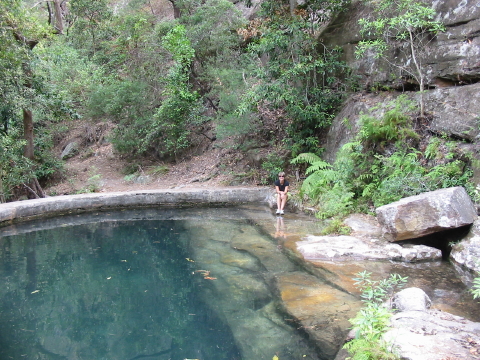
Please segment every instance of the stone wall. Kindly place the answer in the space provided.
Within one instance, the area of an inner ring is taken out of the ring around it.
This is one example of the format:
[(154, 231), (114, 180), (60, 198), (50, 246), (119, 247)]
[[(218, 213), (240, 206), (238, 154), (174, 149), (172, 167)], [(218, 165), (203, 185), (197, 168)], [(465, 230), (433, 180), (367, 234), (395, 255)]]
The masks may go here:
[(175, 207), (219, 205), (233, 205), (245, 203), (261, 203), (266, 204), (271, 194), (271, 189), (263, 186), (258, 188), (231, 188), (210, 190), (198, 189), (134, 191), (130, 192), (104, 193), (95, 193), (52, 197), (40, 199), (29, 200), (0, 204), (0, 226), (13, 222), (51, 216), (99, 210), (144, 207)]

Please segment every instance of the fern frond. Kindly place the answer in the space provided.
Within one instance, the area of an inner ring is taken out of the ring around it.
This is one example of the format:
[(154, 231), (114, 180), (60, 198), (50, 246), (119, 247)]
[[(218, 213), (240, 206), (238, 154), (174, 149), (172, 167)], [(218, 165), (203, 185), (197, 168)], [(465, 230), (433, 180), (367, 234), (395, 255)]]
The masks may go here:
[(314, 172), (325, 170), (332, 167), (333, 166), (324, 161), (320, 160), (311, 164), (306, 170), (306, 175), (308, 175)]
[(313, 153), (301, 153), (303, 154), (299, 154), (298, 156), (291, 160), (291, 164), (295, 164), (304, 163), (312, 164), (316, 162), (322, 161), (320, 157), (317, 155)]

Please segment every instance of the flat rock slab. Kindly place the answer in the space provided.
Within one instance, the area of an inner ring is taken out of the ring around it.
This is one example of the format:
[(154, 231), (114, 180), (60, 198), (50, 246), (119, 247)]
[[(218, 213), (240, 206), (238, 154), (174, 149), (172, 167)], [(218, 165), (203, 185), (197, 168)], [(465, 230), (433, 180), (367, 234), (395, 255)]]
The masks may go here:
[(415, 245), (407, 247), (403, 247), (397, 244), (393, 244), (381, 242), (370, 242), (351, 236), (308, 236), (303, 240), (296, 243), (298, 252), (301, 253), (305, 260), (336, 261), (380, 260), (389, 260), (413, 262), (427, 260), (438, 260), (442, 258), (441, 250), (423, 245)]
[(453, 229), (472, 224), (476, 220), (477, 216), (475, 207), (469, 196), (463, 187), (452, 187), (405, 198), (393, 203), (382, 206), (376, 209), (378, 221), (382, 226), (385, 238), (390, 241), (397, 241), (417, 238), (444, 230)]
[(435, 310), (430, 310), (426, 312), (418, 311), (405, 311), (394, 315), (391, 319), (393, 328), (386, 333), (385, 338), (397, 347), (402, 356), (402, 359), (410, 360), (473, 359), (478, 359), (480, 355), (480, 323), (475, 323), (461, 317)]

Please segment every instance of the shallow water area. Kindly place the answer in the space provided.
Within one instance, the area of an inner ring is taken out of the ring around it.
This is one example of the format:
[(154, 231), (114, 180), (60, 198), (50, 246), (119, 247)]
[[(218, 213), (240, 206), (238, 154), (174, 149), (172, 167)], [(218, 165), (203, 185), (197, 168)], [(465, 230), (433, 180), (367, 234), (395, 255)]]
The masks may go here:
[[(307, 358), (318, 359), (315, 351), (277, 309), (269, 282), (275, 274), (296, 269), (277, 248), (274, 241), (255, 226), (255, 221), (271, 217), (270, 211), (250, 209), (248, 213), (241, 209), (224, 208), (220, 209), (199, 208), (178, 210), (173, 209), (118, 211), (61, 217), (34, 221), (0, 229), (0, 275), (2, 280), (0, 318), (0, 358), (55, 359), (234, 359), (271, 359), (276, 355), (283, 359)], [(247, 243), (251, 248), (247, 251), (237, 249)], [(260, 261), (265, 251), (269, 252), (268, 260)]]

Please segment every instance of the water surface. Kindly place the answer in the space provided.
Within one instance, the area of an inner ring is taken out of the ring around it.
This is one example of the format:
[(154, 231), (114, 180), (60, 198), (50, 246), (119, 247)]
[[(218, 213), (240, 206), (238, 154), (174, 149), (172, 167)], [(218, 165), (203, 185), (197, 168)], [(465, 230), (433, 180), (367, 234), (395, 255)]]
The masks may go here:
[[(288, 325), (278, 311), (267, 280), (272, 276), (255, 257), (231, 247), (231, 241), (237, 239), (258, 243), (274, 244), (271, 238), (261, 233), (239, 209), (191, 209), (187, 211), (159, 210), (101, 213), (32, 222), (4, 229), (0, 244), (0, 295), (2, 302), (0, 310), (0, 359), (156, 359), (206, 359), (210, 360), (271, 359), (276, 355), (286, 360), (307, 356), (311, 359), (317, 359), (315, 351), (292, 326)], [(271, 258), (280, 257), (279, 264), (286, 261), (280, 251)], [(292, 265), (279, 271), (294, 270)]]

